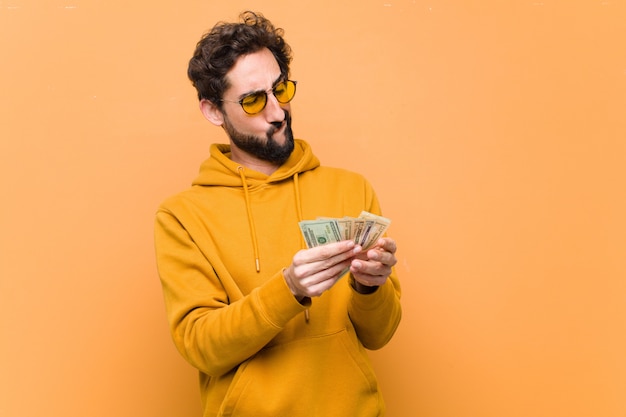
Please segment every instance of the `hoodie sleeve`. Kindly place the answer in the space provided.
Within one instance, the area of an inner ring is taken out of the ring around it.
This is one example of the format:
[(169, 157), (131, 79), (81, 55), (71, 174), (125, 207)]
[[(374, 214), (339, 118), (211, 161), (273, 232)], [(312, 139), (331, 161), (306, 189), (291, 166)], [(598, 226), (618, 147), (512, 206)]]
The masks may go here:
[(402, 314), (400, 300), (400, 285), (394, 270), (386, 282), (373, 293), (369, 294), (360, 294), (353, 290), (351, 302), (349, 305), (349, 315), (358, 336), (361, 342), (367, 348), (373, 350), (379, 349), (386, 345), (394, 334), (400, 322)]
[(225, 288), (215, 271), (215, 267), (210, 264), (179, 220), (169, 211), (162, 209), (156, 214), (155, 239), (157, 264), (163, 290), (170, 329), (175, 345), (185, 359), (200, 371), (212, 376), (223, 375), (262, 349), (295, 316), (305, 310), (307, 306), (298, 303), (288, 288), (280, 271), (264, 284), (245, 296), (233, 288)]
[[(401, 294), (400, 283), (394, 267), (385, 284), (370, 294), (361, 294), (352, 289), (352, 297), (348, 306), (348, 313), (351, 321), (362, 344), (367, 348), (373, 350), (379, 349), (386, 345), (392, 337), (400, 323), (402, 312), (400, 300)], [(370, 183), (364, 179), (364, 204), (368, 211), (374, 214), (382, 215), (382, 211), (376, 195)]]

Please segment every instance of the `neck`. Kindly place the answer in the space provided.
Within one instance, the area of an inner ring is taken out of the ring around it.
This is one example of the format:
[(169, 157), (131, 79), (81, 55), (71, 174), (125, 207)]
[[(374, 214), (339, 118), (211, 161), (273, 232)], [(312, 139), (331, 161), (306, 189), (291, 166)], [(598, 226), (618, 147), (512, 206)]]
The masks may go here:
[(275, 172), (279, 167), (279, 166), (263, 160), (254, 157), (240, 150), (233, 146), (231, 146), (231, 160), (247, 168), (260, 172), (269, 176)]

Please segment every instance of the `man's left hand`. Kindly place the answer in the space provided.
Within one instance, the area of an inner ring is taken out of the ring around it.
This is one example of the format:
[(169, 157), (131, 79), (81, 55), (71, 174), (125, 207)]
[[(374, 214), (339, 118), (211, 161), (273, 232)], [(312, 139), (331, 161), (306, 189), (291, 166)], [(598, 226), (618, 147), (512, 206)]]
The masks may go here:
[(350, 268), (351, 273), (357, 283), (367, 287), (377, 287), (383, 285), (391, 273), (391, 269), (397, 262), (395, 255), (397, 248), (396, 243), (393, 239), (386, 237), (378, 240), (374, 246), (365, 252), (357, 256), (352, 262)]

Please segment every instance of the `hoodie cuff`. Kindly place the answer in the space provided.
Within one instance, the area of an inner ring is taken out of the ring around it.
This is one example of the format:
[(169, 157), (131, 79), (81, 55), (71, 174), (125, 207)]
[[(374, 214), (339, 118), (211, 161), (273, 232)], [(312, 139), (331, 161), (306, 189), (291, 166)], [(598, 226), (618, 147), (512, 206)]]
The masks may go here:
[(361, 284), (355, 280), (354, 276), (350, 273), (349, 276), (349, 282), (352, 289), (358, 293), (364, 295), (372, 294), (378, 290), (379, 286), (366, 286)]
[(282, 328), (296, 315), (306, 310), (311, 304), (311, 299), (307, 298), (299, 302), (294, 296), (288, 286), (282, 273), (278, 273), (258, 289), (256, 295), (261, 309), (267, 320), (277, 327)]
[(369, 311), (374, 310), (392, 301), (394, 294), (393, 284), (388, 280), (375, 291), (369, 294), (362, 294), (352, 290), (352, 304), (358, 309), (364, 311)]

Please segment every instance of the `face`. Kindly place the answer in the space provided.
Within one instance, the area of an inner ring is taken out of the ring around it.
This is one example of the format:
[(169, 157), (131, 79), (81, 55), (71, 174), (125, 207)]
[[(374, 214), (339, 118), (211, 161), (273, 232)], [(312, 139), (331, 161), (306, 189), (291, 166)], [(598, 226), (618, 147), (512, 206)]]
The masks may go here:
[(247, 94), (258, 91), (270, 91), (278, 82), (283, 80), (279, 67), (274, 57), (269, 50), (264, 49), (255, 53), (241, 57), (227, 75), (230, 86), (224, 93), (223, 112), (223, 126), (230, 138), (232, 146), (255, 158), (269, 162), (275, 165), (280, 165), (286, 161), (293, 150), (294, 146), (289, 103), (283, 104), (279, 103), (272, 93), (268, 93), (267, 103), (264, 109), (259, 113), (252, 115), (245, 113), (238, 101)]
[[(223, 125), (233, 145), (248, 154), (257, 158), (271, 163), (275, 165), (282, 165), (290, 156), (294, 148), (294, 143), (291, 125), (291, 118), (289, 112), (285, 110), (285, 118), (283, 123), (269, 127), (264, 137), (259, 137), (241, 132), (229, 120), (226, 116)], [(284, 140), (280, 141), (274, 136), (280, 136), (276, 134), (278, 130), (283, 130)], [(278, 126), (285, 125), (282, 127)]]

